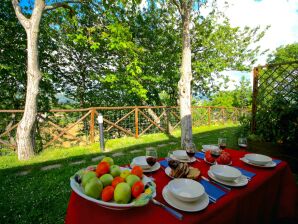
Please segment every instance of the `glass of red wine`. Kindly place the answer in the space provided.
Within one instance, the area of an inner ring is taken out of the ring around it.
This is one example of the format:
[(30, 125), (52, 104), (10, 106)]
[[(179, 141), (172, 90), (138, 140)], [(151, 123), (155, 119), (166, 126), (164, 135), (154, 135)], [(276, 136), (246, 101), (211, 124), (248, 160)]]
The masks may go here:
[(226, 148), (227, 143), (227, 139), (225, 138), (218, 138), (218, 144), (219, 146), (222, 150)]
[(149, 166), (152, 166), (150, 167), (154, 166), (157, 160), (157, 153), (155, 149), (146, 149), (146, 160)]
[(247, 139), (245, 138), (238, 138), (238, 145), (240, 148), (241, 149), (246, 150), (247, 148)]
[(193, 142), (189, 142), (189, 143), (183, 145), (183, 150), (185, 150), (187, 154), (190, 159), (194, 157), (196, 152), (196, 147), (194, 143)]

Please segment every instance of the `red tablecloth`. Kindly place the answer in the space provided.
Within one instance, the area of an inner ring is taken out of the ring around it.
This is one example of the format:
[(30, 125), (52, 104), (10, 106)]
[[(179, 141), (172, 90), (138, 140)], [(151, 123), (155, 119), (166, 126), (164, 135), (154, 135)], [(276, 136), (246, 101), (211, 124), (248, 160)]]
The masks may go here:
[[(181, 212), (185, 217), (180, 221), (158, 206), (151, 203), (143, 207), (120, 211), (110, 210), (99, 206), (82, 198), (72, 191), (66, 217), (65, 222), (73, 224), (78, 223), (116, 223), (143, 224), (148, 223), (152, 224), (181, 223), (230, 223), (270, 223), (273, 219), (294, 218), (297, 189), (293, 176), (286, 162), (281, 162), (277, 167), (268, 169), (254, 167), (246, 164), (239, 160), (247, 152), (226, 149), (232, 155), (233, 161), (233, 165), (241, 167), (249, 171), (256, 173), (256, 176), (249, 182), (247, 186), (239, 188), (233, 188), (228, 194), (224, 196), (215, 203), (210, 205), (203, 211), (191, 213), (185, 212)], [(163, 169), (161, 169), (151, 175), (156, 179), (157, 189), (157, 195), (156, 199), (166, 204), (161, 193), (163, 188), (171, 179), (165, 174)], [(202, 161), (191, 165), (199, 168), (205, 177), (210, 166)]]

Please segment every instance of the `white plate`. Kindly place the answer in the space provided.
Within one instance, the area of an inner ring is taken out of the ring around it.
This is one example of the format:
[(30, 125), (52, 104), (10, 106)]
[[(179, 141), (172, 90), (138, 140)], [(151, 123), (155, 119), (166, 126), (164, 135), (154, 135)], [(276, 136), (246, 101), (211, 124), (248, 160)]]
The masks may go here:
[(188, 160), (189, 158), (185, 150), (176, 150), (172, 152), (173, 156), (177, 158), (178, 159), (184, 160)]
[(184, 211), (191, 212), (195, 212), (200, 211), (204, 209), (208, 206), (209, 202), (209, 198), (207, 194), (205, 192), (197, 201), (191, 202), (184, 202), (176, 198), (172, 195), (168, 189), (168, 187), (167, 185), (163, 188), (162, 193), (163, 197), (168, 204), (177, 209)]
[(177, 178), (172, 180), (168, 183), (168, 189), (174, 197), (182, 201), (188, 202), (197, 201), (205, 192), (205, 190), (203, 186), (198, 182), (191, 179), (181, 178)]
[[(154, 167), (151, 167), (148, 169), (141, 168), (143, 169), (143, 173), (148, 173), (153, 172), (159, 170), (161, 166), (159, 162), (157, 162), (152, 166)], [(137, 165), (133, 163), (135, 162), (132, 162), (130, 165), (131, 169), (132, 168)]]
[(226, 165), (212, 165), (210, 168), (210, 170), (214, 176), (218, 179), (225, 181), (230, 181), (232, 182), (239, 178), (242, 175), (240, 171), (236, 168)]
[(242, 175), (237, 179), (235, 179), (237, 180), (232, 182), (230, 181), (224, 181), (219, 179), (214, 176), (210, 170), (208, 172), (208, 176), (215, 181), (222, 184), (233, 187), (239, 187), (244, 186), (248, 184), (248, 179), (243, 175)]
[(179, 159), (173, 155), (172, 155), (169, 157), (180, 162), (182, 162), (191, 163), (196, 161), (196, 158), (194, 157), (190, 158), (183, 160), (185, 159)]
[(171, 170), (173, 170), (168, 166), (165, 170), (166, 175), (170, 177), (171, 178), (175, 178), (170, 175), (171, 174)]
[(267, 165), (259, 165), (252, 163), (245, 158), (243, 157), (244, 158), (240, 158), (240, 160), (247, 164), (258, 167), (268, 168), (272, 168), (276, 166), (277, 165), (274, 161), (270, 161), (272, 162), (265, 164)]
[(146, 160), (146, 157), (144, 156), (139, 156), (134, 158), (133, 157), (132, 163), (136, 164), (136, 165), (140, 166), (144, 169), (148, 169), (150, 168), (150, 164), (149, 166)]
[[(75, 181), (74, 176), (70, 178), (70, 185), (73, 191), (77, 193), (78, 195), (87, 200), (95, 203), (103, 207), (114, 210), (124, 210), (136, 207), (136, 205), (132, 202), (128, 204), (119, 204), (115, 202), (107, 202), (97, 199), (90, 197), (85, 194), (83, 189), (82, 186)], [(152, 181), (151, 179), (144, 175), (143, 174), (142, 182), (145, 184)], [(121, 170), (125, 170), (126, 169), (131, 170), (127, 168), (120, 167)], [(157, 196), (156, 195), (156, 192), (154, 192), (153, 197)]]
[(244, 156), (244, 158), (248, 160), (249, 162), (254, 164), (263, 166), (271, 162), (272, 162), (272, 158), (265, 155), (259, 154), (249, 153)]

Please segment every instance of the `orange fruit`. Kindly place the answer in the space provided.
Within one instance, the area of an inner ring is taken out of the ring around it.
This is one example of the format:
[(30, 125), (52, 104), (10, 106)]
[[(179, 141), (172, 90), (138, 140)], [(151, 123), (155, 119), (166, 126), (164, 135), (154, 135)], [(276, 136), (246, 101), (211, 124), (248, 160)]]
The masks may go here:
[(142, 168), (139, 166), (134, 166), (131, 171), (131, 174), (133, 174), (139, 177), (140, 178), (142, 178), (143, 172)]
[(114, 191), (114, 187), (112, 186), (107, 186), (103, 189), (101, 197), (103, 201), (107, 202), (112, 200), (113, 199)]
[(110, 167), (109, 163), (107, 162), (100, 162), (97, 166), (96, 171), (97, 177), (99, 177), (107, 173), (109, 173)]
[(119, 176), (117, 178), (116, 176), (112, 182), (112, 186), (115, 188), (119, 183), (124, 182), (125, 182), (124, 178), (123, 178)]

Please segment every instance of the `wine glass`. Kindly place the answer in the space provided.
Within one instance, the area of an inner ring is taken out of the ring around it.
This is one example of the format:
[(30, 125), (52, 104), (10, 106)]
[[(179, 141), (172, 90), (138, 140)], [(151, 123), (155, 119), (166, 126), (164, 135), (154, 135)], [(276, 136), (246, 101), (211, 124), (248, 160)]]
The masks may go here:
[(190, 159), (194, 157), (196, 152), (196, 147), (194, 143), (192, 142), (190, 142), (183, 145), (183, 150), (185, 150), (187, 154)]
[(247, 148), (247, 140), (248, 139), (244, 138), (240, 137), (242, 138), (238, 138), (238, 145), (240, 148), (241, 149), (246, 150)]
[(227, 139), (225, 138), (218, 138), (218, 144), (219, 146), (222, 150), (226, 148), (227, 143)]
[(146, 160), (149, 166), (152, 166), (150, 167), (154, 166), (157, 160), (157, 153), (155, 149), (146, 149)]

